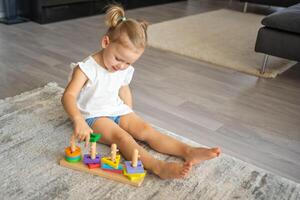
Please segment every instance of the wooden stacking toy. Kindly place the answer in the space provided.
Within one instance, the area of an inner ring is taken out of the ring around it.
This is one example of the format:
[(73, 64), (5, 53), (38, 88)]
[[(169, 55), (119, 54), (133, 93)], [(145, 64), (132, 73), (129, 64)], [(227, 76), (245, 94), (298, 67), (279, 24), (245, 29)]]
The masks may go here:
[(100, 156), (96, 151), (96, 143), (101, 137), (101, 135), (99, 134), (91, 134), (90, 137), (90, 145), (91, 143), (90, 150), (90, 154), (85, 154), (83, 160), (83, 161), (90, 169), (95, 168), (101, 167), (100, 166)]
[(94, 133), (90, 135), (90, 154), (85, 154), (82, 160), (81, 157), (81, 151), (80, 147), (76, 146), (75, 139), (75, 135), (71, 135), (70, 146), (65, 149), (65, 158), (60, 160), (60, 165), (68, 168), (85, 172), (96, 175), (113, 180), (124, 183), (139, 187), (142, 183), (144, 179), (146, 172), (143, 167), (142, 162), (138, 159), (139, 155), (137, 150), (133, 151), (132, 161), (125, 161), (125, 165), (120, 163), (121, 159), (121, 155), (117, 153), (118, 151), (116, 143), (111, 145), (111, 151), (110, 156), (101, 158), (100, 154), (97, 154), (96, 146), (96, 142), (100, 139), (102, 135)]
[(109, 157), (105, 157), (101, 158), (101, 169), (105, 171), (116, 173), (122, 174), (123, 172), (123, 167), (120, 163), (121, 156), (119, 155), (121, 154), (117, 154), (118, 149), (116, 144), (112, 144), (111, 147), (111, 156)]
[(70, 146), (65, 149), (65, 160), (72, 163), (79, 162), (81, 159), (81, 148), (77, 146), (76, 147), (75, 136), (73, 135), (72, 134), (70, 142)]
[(138, 180), (142, 178), (144, 178), (145, 174), (146, 174), (143, 166), (141, 160), (138, 160), (139, 156), (138, 154), (138, 150), (136, 148), (133, 153), (132, 160), (133, 161), (125, 161), (125, 167), (123, 171), (124, 175), (128, 177), (131, 180)]

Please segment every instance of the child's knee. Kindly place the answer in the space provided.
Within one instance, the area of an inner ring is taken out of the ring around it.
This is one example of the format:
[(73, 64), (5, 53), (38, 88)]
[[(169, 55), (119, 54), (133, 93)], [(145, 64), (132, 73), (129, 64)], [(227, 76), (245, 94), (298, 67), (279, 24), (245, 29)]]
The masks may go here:
[(146, 123), (143, 123), (140, 133), (138, 134), (138, 138), (139, 140), (147, 142), (150, 137), (151, 139), (151, 132), (153, 132), (153, 129), (151, 125), (145, 122)]
[(113, 132), (112, 135), (111, 140), (112, 138), (112, 143), (127, 143), (128, 141), (133, 139), (133, 137), (129, 134), (125, 132)]

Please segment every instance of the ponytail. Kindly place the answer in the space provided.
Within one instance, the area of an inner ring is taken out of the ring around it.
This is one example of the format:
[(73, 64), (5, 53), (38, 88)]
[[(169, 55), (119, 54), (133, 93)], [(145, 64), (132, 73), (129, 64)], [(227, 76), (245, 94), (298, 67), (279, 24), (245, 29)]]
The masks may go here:
[(105, 23), (109, 28), (115, 28), (119, 23), (119, 22), (123, 21), (124, 17), (126, 20), (125, 16), (125, 12), (123, 8), (121, 6), (117, 5), (110, 5), (106, 12), (106, 16)]
[(106, 34), (110, 39), (111, 40), (109, 41), (122, 43), (121, 33), (126, 33), (129, 39), (135, 47), (140, 48), (145, 48), (147, 41), (147, 32), (148, 22), (143, 20), (137, 20), (125, 17), (125, 12), (123, 8), (119, 5), (109, 5), (108, 10), (107, 8), (105, 19), (105, 23), (108, 27), (108, 30)]

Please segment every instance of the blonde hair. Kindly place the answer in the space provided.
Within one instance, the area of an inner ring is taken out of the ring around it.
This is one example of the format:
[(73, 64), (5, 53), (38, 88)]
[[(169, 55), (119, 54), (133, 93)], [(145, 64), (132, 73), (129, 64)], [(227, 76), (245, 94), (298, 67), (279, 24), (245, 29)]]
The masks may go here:
[(115, 4), (113, 5), (109, 5), (106, 14), (105, 24), (109, 27), (106, 33), (106, 34), (109, 38), (111, 42), (118, 42), (124, 45), (126, 45), (125, 41), (123, 40), (122, 39), (121, 35), (125, 33), (134, 46), (139, 49), (140, 48), (145, 48), (147, 43), (147, 32), (148, 22), (147, 22), (143, 20), (137, 20), (130, 18), (126, 18), (124, 9), (119, 5)]

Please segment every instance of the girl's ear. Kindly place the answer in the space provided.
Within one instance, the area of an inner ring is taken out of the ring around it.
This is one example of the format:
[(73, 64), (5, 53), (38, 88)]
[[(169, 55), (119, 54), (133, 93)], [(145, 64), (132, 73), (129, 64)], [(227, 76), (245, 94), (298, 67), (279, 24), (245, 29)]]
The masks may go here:
[(104, 36), (103, 37), (101, 42), (102, 48), (105, 48), (109, 45), (110, 41), (108, 36), (106, 35)]

